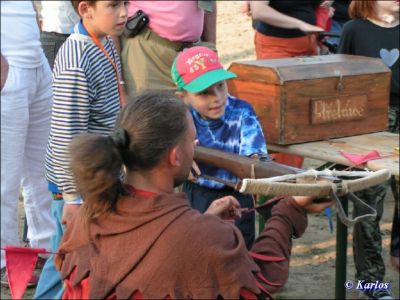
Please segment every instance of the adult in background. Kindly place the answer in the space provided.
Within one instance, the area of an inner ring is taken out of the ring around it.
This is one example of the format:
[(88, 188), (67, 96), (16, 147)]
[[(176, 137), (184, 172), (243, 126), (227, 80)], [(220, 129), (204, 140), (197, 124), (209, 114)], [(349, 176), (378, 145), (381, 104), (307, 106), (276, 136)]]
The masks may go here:
[[(69, 35), (74, 25), (79, 22), (79, 18), (73, 9), (70, 1), (33, 1), (34, 4), (39, 15), (39, 23), (41, 31), (40, 34), (40, 40), (46, 57), (52, 70), (54, 65), (54, 61), (59, 48)], [(27, 225), (26, 220), (25, 219), (23, 240), (26, 241)], [(54, 208), (52, 208), (53, 213), (54, 215)]]
[[(345, 23), (349, 21), (351, 19), (348, 12), (349, 6), (351, 2), (351, 0), (337, 0), (333, 1), (324, 1), (327, 2), (334, 2), (331, 4), (334, 9), (334, 13), (332, 19), (332, 25), (330, 31), (331, 32), (340, 34)], [(339, 38), (337, 38), (329, 37), (329, 42), (335, 45), (339, 45)]]
[[(349, 8), (349, 14), (353, 20), (344, 25), (337, 53), (367, 56), (379, 58), (392, 70), (390, 94), (389, 119), (389, 131), (399, 133), (399, 5), (399, 1), (352, 1)], [(375, 220), (357, 223), (354, 227), (354, 258), (356, 270), (356, 278), (368, 282), (383, 281), (385, 273), (385, 266), (382, 256), (382, 243), (379, 222), (383, 214), (383, 203), (387, 190), (387, 186), (383, 184), (362, 191), (357, 195), (370, 205), (375, 205), (379, 214)], [(399, 239), (398, 216), (398, 187), (392, 177), (394, 194), (396, 201), (395, 214), (392, 231), (391, 255), (398, 260), (400, 243)], [(365, 295), (373, 299), (391, 299), (390, 292), (384, 289), (378, 290), (364, 290)]]
[(46, 56), (52, 70), (54, 65), (54, 61), (57, 54), (58, 50), (71, 33), (75, 24), (79, 22), (80, 19), (78, 15), (75, 11), (70, 1), (40, 1), (41, 7), (40, 13), (41, 29), (40, 39)]
[(195, 44), (204, 42), (211, 47), (215, 47), (216, 39), (216, 6), (215, 1), (130, 1), (128, 11), (129, 16), (135, 15), (136, 11), (141, 10), (149, 16), (149, 21), (148, 26), (141, 31), (137, 36), (130, 38), (122, 38), (122, 51), (121, 56), (124, 78), (128, 95), (146, 89), (168, 89), (173, 90), (175, 86), (171, 79), (170, 70), (174, 59), (180, 51)]
[[(75, 24), (79, 22), (79, 17), (76, 13), (70, 1), (35, 1), (34, 3), (39, 14), (40, 24), (41, 29), (40, 36), (40, 40), (46, 57), (50, 66), (51, 70), (53, 70), (55, 58), (59, 49), (71, 33)], [(49, 284), (48, 280), (44, 281), (39, 278), (38, 286), (35, 291), (35, 298), (37, 298)], [(62, 201), (52, 201), (51, 210), (54, 219), (59, 212)], [(52, 245), (52, 249), (57, 249), (59, 242), (53, 234), (51, 241)], [(61, 225), (55, 222), (56, 231), (62, 231)], [(49, 264), (45, 264), (44, 267), (49, 269)], [(45, 273), (49, 271), (46, 269)], [(54, 272), (56, 271), (53, 266)]]
[(275, 0), (269, 1), (250, 1), (252, 17), (256, 22), (255, 45), (256, 55), (257, 59), (282, 58), (317, 54), (317, 45), (315, 36), (308, 33), (324, 31), (322, 28), (315, 26), (316, 23), (315, 10), (322, 1), (314, 0), (289, 0), (285, 1)]
[[(263, 59), (284, 58), (300, 56), (317, 55), (317, 43), (315, 35), (309, 33), (323, 31), (322, 28), (315, 26), (316, 22), (315, 10), (322, 2), (315, 0), (287, 0), (283, 1), (277, 0), (269, 1), (250, 1), (252, 17), (256, 22), (256, 30), (254, 39), (256, 55), (257, 59)], [(297, 167), (301, 167), (304, 159), (301, 156), (279, 153), (271, 155), (272, 158), (281, 163)]]
[[(40, 43), (39, 27), (37, 22), (35, 10), (31, 1), (1, 1), (1, 170), (1, 247), (19, 244), (18, 229), (18, 202), (21, 184), (23, 192), (24, 205), (28, 226), (28, 238), (31, 246), (51, 250), (50, 240), (55, 228), (51, 212), (52, 195), (47, 189), (44, 166), (46, 151), (46, 145), (49, 134), (52, 102), (51, 71)], [(5, 269), (5, 254), (1, 250), (1, 283), (8, 284)]]

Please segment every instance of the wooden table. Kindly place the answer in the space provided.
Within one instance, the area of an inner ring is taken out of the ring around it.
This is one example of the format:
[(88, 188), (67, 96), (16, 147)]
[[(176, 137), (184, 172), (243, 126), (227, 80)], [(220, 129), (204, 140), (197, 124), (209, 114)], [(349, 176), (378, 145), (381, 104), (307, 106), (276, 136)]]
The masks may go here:
[(377, 150), (383, 158), (367, 162), (364, 166), (373, 171), (384, 169), (389, 169), (394, 177), (399, 177), (399, 153), (394, 149), (399, 146), (399, 134), (384, 132), (377, 132), (368, 134), (354, 136), (300, 144), (281, 146), (283, 145), (272, 144), (268, 143), (268, 150), (272, 152), (279, 152), (299, 155), (305, 157), (350, 166), (352, 164), (337, 151), (342, 151), (353, 154), (366, 154), (373, 150)]
[[(268, 148), (270, 152), (278, 152), (298, 155), (309, 158), (350, 166), (353, 165), (338, 152), (343, 151), (352, 154), (366, 154), (373, 150), (377, 150), (383, 158), (369, 161), (362, 166), (374, 171), (385, 169), (389, 169), (394, 176), (399, 180), (399, 152), (394, 148), (399, 147), (399, 134), (384, 132), (377, 132), (368, 134), (354, 136), (300, 144), (281, 146), (283, 145), (268, 144)], [(346, 290), (344, 286), (346, 279), (347, 241), (347, 227), (340, 222), (337, 222), (336, 249), (336, 265), (335, 288), (335, 299), (345, 299), (346, 295)], [(348, 205), (347, 200), (341, 204), (347, 214)]]

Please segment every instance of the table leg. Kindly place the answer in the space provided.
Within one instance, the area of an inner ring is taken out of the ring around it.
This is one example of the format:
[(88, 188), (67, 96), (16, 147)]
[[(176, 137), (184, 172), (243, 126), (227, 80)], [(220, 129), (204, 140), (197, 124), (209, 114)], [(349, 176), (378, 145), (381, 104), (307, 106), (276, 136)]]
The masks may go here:
[[(335, 299), (346, 299), (346, 290), (344, 285), (346, 281), (347, 257), (347, 240), (348, 230), (347, 226), (343, 224), (337, 215), (337, 224), (336, 247), (336, 268), (335, 273), (336, 271), (335, 280)], [(347, 198), (342, 198), (342, 204), (344, 211), (347, 216), (348, 213), (348, 202)]]

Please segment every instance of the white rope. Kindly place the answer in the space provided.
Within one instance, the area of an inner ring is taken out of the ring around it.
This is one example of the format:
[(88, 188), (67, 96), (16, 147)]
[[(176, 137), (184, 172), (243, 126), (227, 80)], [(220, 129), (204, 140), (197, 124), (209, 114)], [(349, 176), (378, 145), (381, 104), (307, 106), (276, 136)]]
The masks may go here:
[(314, 180), (314, 182), (317, 181), (318, 177), (317, 170), (313, 169), (309, 169), (310, 172), (315, 173), (313, 174)]
[[(350, 191), (357, 191), (369, 186), (375, 185), (386, 181), (390, 176), (389, 170), (382, 170), (374, 172), (368, 171), (344, 171), (328, 170), (318, 171), (311, 169), (304, 172), (296, 174), (291, 174), (267, 178), (255, 179), (243, 179), (239, 191), (242, 193), (260, 193), (268, 195), (279, 195), (283, 194), (300, 195), (313, 195), (317, 196), (325, 195), (329, 189), (340, 194), (344, 194)], [(335, 183), (327, 179), (317, 181), (318, 176), (339, 177), (361, 177), (361, 179), (349, 180), (343, 180), (338, 184)], [(285, 182), (296, 179), (298, 183), (291, 183)], [(311, 179), (315, 182), (312, 183), (308, 180), (299, 181), (299, 179)]]
[(282, 182), (297, 179), (310, 177), (308, 178), (314, 178), (315, 181), (317, 181), (318, 177), (322, 176), (333, 177), (367, 177), (375, 172), (369, 171), (341, 171), (333, 170), (325, 169), (327, 170), (318, 171), (314, 169), (309, 169), (307, 171), (295, 174), (289, 174), (285, 175), (266, 178), (262, 178), (263, 181), (268, 182)]

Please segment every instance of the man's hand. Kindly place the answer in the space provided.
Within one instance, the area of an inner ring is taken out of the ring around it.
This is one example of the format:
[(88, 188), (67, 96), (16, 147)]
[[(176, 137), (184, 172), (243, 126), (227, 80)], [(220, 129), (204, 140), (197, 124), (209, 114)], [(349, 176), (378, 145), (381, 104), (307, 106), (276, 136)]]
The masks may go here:
[(335, 9), (333, 7), (329, 7), (329, 12), (328, 17), (331, 18), (334, 16)]
[(241, 5), (240, 4), (240, 9), (241, 13), (242, 13), (248, 16), (251, 16), (251, 10), (249, 1), (243, 1)]
[(2, 54), (1, 57), (1, 86), (0, 90), (2, 91), (8, 76), (9, 69), (9, 65), (7, 60)]
[(189, 175), (187, 179), (189, 181), (196, 182), (197, 178), (201, 175), (201, 172), (198, 166), (195, 161), (193, 161), (191, 169)]
[(81, 205), (77, 204), (64, 204), (63, 211), (62, 220), (62, 224), (67, 224), (67, 223), (71, 218), (71, 217), (78, 212), (81, 207)]
[(240, 218), (241, 217), (241, 213), (239, 209), (240, 205), (237, 199), (232, 196), (226, 196), (224, 197), (213, 201), (207, 210), (204, 214), (212, 214), (218, 216), (222, 219), (227, 220), (235, 220)]
[(319, 5), (326, 8), (327, 8), (331, 7), (334, 1), (332, 0), (327, 1), (329, 0), (325, 1), (324, 1)]
[(330, 199), (332, 200), (325, 202), (314, 202), (314, 197), (304, 196), (293, 196), (294, 199), (297, 203), (300, 206), (304, 209), (309, 213), (318, 213), (334, 204), (334, 200)]

